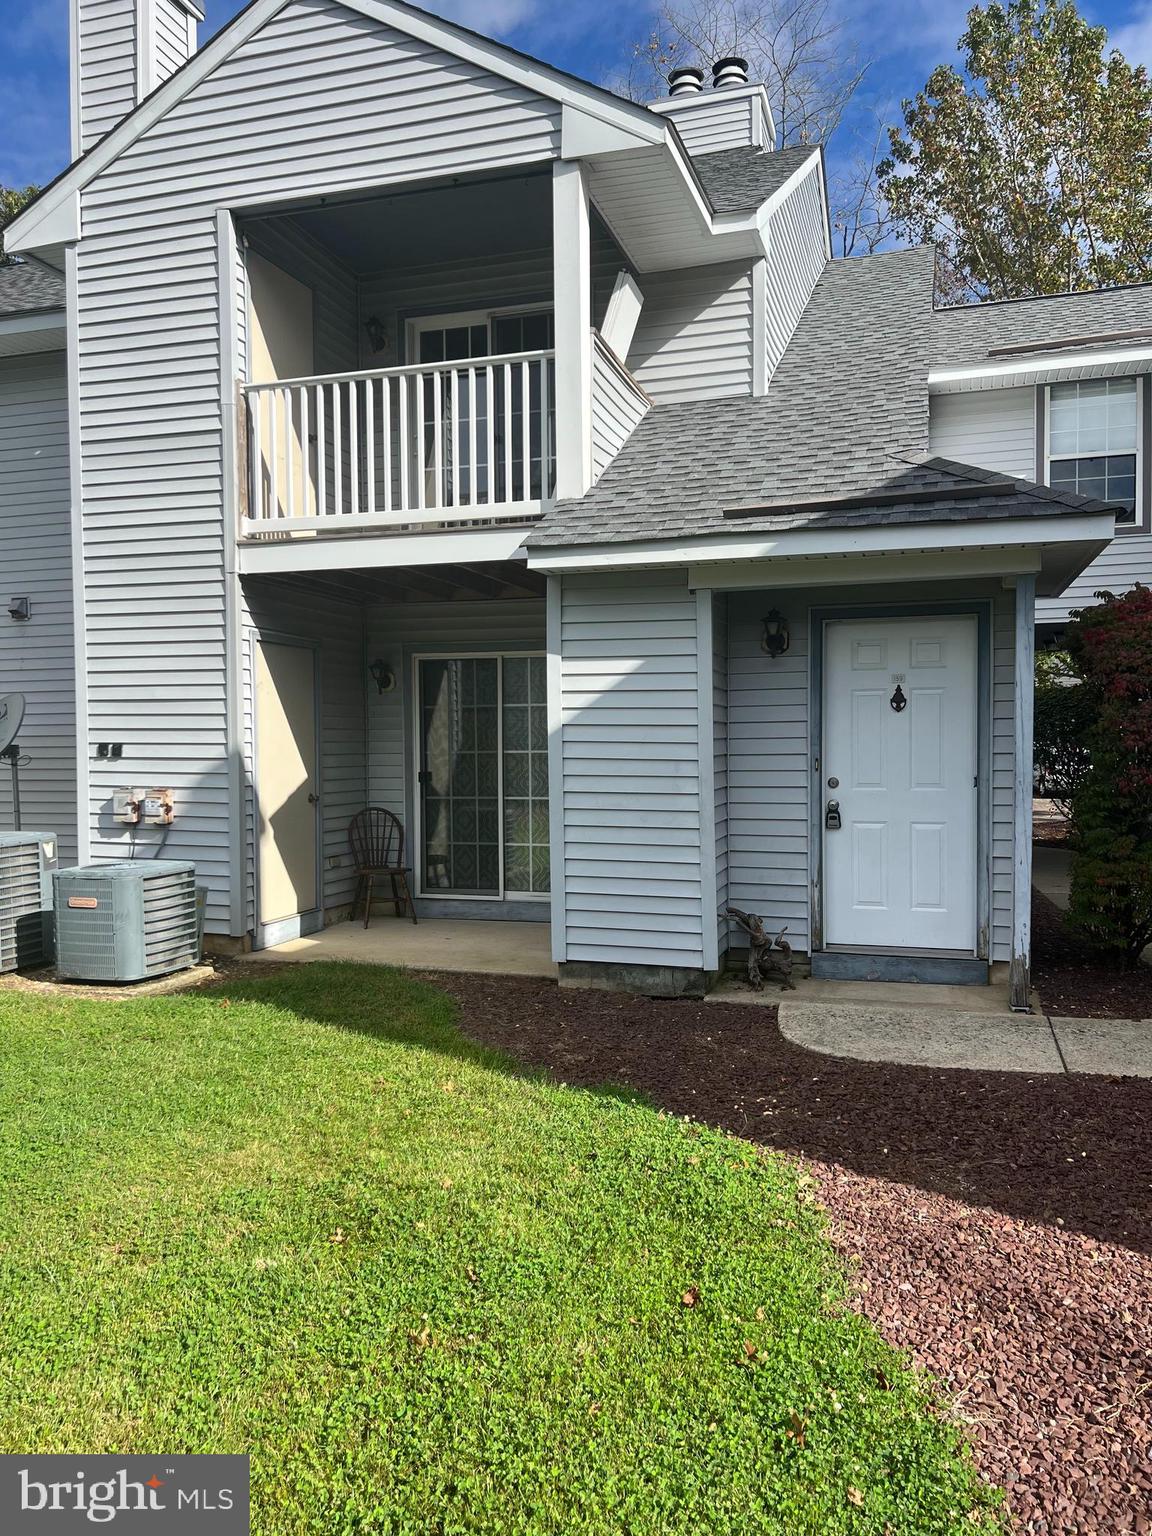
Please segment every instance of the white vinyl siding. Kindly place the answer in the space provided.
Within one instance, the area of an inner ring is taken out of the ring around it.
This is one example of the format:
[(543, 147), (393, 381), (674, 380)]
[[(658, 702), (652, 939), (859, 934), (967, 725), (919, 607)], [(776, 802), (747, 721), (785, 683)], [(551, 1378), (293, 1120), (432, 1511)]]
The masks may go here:
[(117, 728), (92, 735), (125, 741), (129, 762), (92, 767), (93, 856), (117, 855), (122, 847), (105, 814), (110, 790), (124, 779), (174, 785), (178, 809), (167, 852), (194, 859), (209, 889), (208, 931), (229, 931), (229, 776), (225, 714), (224, 553), (234, 531), (224, 525), (216, 216), (219, 206), (368, 186), (547, 158), (558, 151), (559, 108), (531, 93), (327, 0), (293, 0), (94, 180), (83, 194), (84, 238), (77, 253), (81, 344), (80, 393), (87, 609), (93, 636), (88, 667), (94, 698), (106, 697)]
[(1074, 610), (1093, 606), (1101, 600), (1095, 594), (1104, 591), (1119, 594), (1133, 588), (1137, 583), (1152, 587), (1152, 536), (1142, 533), (1119, 532), (1106, 549), (1056, 598), (1038, 598), (1036, 604), (1036, 623), (1064, 623)]
[(174, 0), (154, 0), (153, 47), (154, 51), (153, 74), (148, 87), (153, 89), (177, 71), (190, 57), (189, 43), (190, 33), (188, 12)]
[(818, 159), (812, 170), (807, 172), (769, 216), (765, 294), (766, 312), (767, 378), (771, 378), (793, 334), (827, 259), (823, 179)]
[(623, 446), (650, 408), (648, 402), (597, 337), (594, 347), (592, 393), (592, 449), (593, 479), (595, 483)]
[[(790, 627), (791, 649), (773, 662), (759, 649), (764, 595), (733, 594), (729, 602), (728, 787), (729, 898), (734, 905), (761, 915), (772, 930), (787, 926), (789, 942), (800, 951), (809, 949), (809, 752), (809, 616), (811, 608), (848, 607), (882, 602), (875, 589), (836, 588), (798, 593), (784, 605)], [(1010, 960), (1011, 939), (1014, 721), (1013, 706), (1013, 595), (987, 589), (972, 596), (993, 597), (991, 847), (993, 861), (992, 904), (992, 960)], [(956, 591), (943, 587), (916, 595), (922, 602), (959, 600)], [(892, 594), (894, 611), (902, 599)]]
[(929, 443), (931, 453), (956, 462), (1031, 480), (1036, 479), (1036, 391), (1032, 386), (983, 391), (942, 394), (930, 396)]
[(563, 849), (567, 961), (703, 968), (703, 903), (711, 907), (715, 890), (702, 891), (696, 599), (687, 589), (684, 571), (647, 574), (567, 577), (563, 580), (561, 656), (562, 754), (565, 821)]
[(136, 105), (137, 37), (136, 0), (78, 0), (78, 27), (80, 82), (81, 149), (85, 152)]
[[(475, 257), (422, 265), (417, 268), (394, 268), (359, 278), (359, 305), (361, 317), (377, 316), (383, 323), (387, 343), (380, 352), (371, 352), (362, 333), (359, 367), (384, 368), (414, 361), (405, 354), (405, 321), (417, 317), (468, 312), (489, 308), (550, 307), (553, 301), (553, 254), (550, 247), (490, 257), (478, 263)], [(592, 315), (594, 325), (601, 323), (619, 271), (628, 264), (621, 251), (598, 219), (593, 219), (591, 239)]]
[[(958, 462), (1030, 480), (1043, 476), (1043, 469), (1037, 467), (1036, 387), (1022, 387), (932, 395), (930, 402), (930, 448), (933, 453)], [(1037, 598), (1036, 622), (1052, 624), (1065, 622), (1073, 610), (1096, 603), (1096, 591), (1124, 592), (1139, 582), (1152, 585), (1152, 535), (1120, 532), (1107, 548), (1058, 598)]]
[(666, 115), (673, 120), (689, 154), (695, 157), (733, 148), (763, 143), (766, 135), (761, 104), (753, 94), (744, 92), (730, 94), (710, 89), (690, 99), (685, 106), (668, 111)]
[[(62, 864), (76, 863), (76, 821), (75, 658), (73, 640), (66, 366), (63, 353), (45, 353), (16, 359), (0, 359), (0, 566), (3, 604), (16, 595), (30, 599), (32, 620), (16, 623), (0, 608), (0, 693), (25, 693), (28, 713), (18, 742), (27, 761), (20, 776), (24, 828), (57, 833)], [(12, 827), (11, 777), (8, 762), (0, 763), (0, 829)]]
[(749, 266), (724, 265), (648, 274), (643, 279), (645, 301), (626, 364), (641, 386), (656, 403), (717, 398), (751, 394), (753, 381), (752, 273)]

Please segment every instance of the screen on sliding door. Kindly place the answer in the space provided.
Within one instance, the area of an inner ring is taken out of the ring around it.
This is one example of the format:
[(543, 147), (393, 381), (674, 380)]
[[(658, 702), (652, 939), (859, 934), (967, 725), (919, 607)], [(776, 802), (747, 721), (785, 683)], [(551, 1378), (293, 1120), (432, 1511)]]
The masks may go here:
[(548, 836), (546, 667), (543, 656), (423, 659), (419, 662), (421, 886), (426, 894), (489, 896), (548, 893)]
[(546, 663), (544, 656), (504, 657), (502, 683), (503, 814), (505, 887), (509, 893), (546, 893), (549, 889), (549, 847)]

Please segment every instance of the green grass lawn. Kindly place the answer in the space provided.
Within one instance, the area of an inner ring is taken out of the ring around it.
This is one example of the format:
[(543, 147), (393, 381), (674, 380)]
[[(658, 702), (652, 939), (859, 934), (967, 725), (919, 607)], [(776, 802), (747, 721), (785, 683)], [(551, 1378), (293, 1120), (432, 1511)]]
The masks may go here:
[(0, 993), (0, 1451), (251, 1451), (257, 1534), (347, 1533), (653, 1533), (885, 1533), (901, 1536), (998, 1528), (994, 1497), (980, 1487), (952, 1428), (873, 1330), (845, 1307), (846, 1284), (802, 1175), (790, 1163), (622, 1096), (576, 1091), (528, 1076), (462, 1039), (449, 1000), (426, 986), (383, 969), (319, 964), (192, 995), (116, 1002)]

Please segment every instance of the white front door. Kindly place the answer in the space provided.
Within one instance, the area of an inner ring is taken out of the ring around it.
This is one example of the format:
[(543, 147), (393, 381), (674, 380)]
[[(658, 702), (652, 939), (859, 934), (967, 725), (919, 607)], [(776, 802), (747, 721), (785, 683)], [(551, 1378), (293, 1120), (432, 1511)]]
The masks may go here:
[[(828, 622), (825, 633), (824, 746), (820, 783), (824, 846), (824, 940), (830, 946), (975, 952), (977, 917), (977, 626), (974, 616)], [(828, 815), (829, 802), (836, 802), (840, 826)]]

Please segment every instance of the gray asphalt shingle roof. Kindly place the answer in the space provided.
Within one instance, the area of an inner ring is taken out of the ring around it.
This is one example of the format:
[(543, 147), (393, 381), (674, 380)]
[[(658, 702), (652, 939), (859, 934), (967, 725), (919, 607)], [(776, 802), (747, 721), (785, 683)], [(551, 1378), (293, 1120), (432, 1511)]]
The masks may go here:
[(985, 361), (993, 349), (1004, 347), (1042, 346), (1063, 338), (1086, 338), (1100, 334), (1152, 326), (1152, 284), (1141, 284), (1102, 290), (977, 305), (948, 307), (934, 312), (932, 356), (933, 365), (960, 367)]
[(725, 509), (769, 502), (781, 504), (874, 489), (906, 466), (892, 455), (925, 455), (928, 448), (928, 367), (934, 262), (932, 250), (922, 248), (827, 263), (765, 396), (660, 405), (652, 409), (592, 491), (579, 500), (559, 503), (533, 532), (530, 545), (668, 538), (733, 529), (722, 517)]
[(528, 538), (529, 546), (623, 542), (811, 528), (924, 523), (1108, 510), (1104, 503), (935, 457), (929, 453), (927, 377), (933, 348), (933, 250), (923, 247), (827, 263), (765, 395), (654, 406), (593, 490), (579, 500), (558, 503)]
[(693, 165), (716, 213), (748, 211), (757, 208), (785, 183), (816, 151), (813, 145), (767, 151), (751, 146), (743, 146), (693, 157)]
[(31, 263), (13, 263), (0, 266), (0, 317), (9, 317), (20, 314), (63, 309), (65, 304), (65, 282), (63, 277)]

